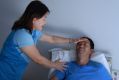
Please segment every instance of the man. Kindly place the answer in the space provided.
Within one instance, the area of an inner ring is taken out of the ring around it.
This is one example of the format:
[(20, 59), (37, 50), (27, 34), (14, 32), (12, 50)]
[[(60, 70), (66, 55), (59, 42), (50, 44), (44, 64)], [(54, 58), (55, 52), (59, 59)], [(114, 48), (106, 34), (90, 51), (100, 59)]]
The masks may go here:
[(51, 79), (49, 80), (112, 80), (111, 76), (110, 75), (106, 69), (103, 65), (97, 62), (91, 61), (90, 58), (93, 52), (94, 48), (94, 44), (92, 40), (90, 38), (86, 37), (82, 37), (82, 39), (85, 38), (83, 39), (87, 39), (87, 41), (78, 42), (76, 46), (76, 61), (74, 61), (67, 63), (68, 67), (67, 65), (66, 71), (65, 69), (64, 72), (63, 72), (56, 70), (51, 77)]

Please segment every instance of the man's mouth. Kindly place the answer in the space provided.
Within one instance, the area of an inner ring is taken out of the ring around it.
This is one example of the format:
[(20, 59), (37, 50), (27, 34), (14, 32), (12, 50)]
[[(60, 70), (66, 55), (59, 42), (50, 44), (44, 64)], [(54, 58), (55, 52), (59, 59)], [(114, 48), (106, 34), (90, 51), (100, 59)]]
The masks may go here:
[(81, 53), (85, 51), (85, 49), (84, 48), (80, 48), (79, 51)]

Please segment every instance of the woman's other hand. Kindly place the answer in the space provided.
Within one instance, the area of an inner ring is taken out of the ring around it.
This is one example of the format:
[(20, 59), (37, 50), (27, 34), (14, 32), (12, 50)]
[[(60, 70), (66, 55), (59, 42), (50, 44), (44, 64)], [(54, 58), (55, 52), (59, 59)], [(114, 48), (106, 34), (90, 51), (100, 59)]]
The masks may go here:
[(58, 60), (54, 62), (54, 68), (63, 72), (66, 68), (67, 67), (66, 62), (61, 62)]

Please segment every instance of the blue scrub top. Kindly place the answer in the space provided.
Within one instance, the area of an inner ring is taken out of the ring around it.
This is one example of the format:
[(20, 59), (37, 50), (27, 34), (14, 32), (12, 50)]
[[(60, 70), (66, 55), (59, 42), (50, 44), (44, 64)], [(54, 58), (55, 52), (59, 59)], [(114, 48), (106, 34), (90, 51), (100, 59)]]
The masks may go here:
[(28, 30), (24, 29), (20, 29), (16, 31), (12, 31), (9, 35), (4, 44), (0, 54), (0, 80), (22, 80), (23, 74), (30, 60), (28, 56), (23, 53), (20, 49), (21, 48), (26, 46), (35, 45), (36, 45), (37, 42), (40, 37), (41, 37), (42, 33), (41, 31), (35, 30), (32, 31), (32, 34), (30, 34)]
[(68, 62), (68, 66), (67, 69), (63, 72), (61, 72), (57, 70), (54, 72), (54, 74), (58, 79), (59, 80), (112, 80), (111, 76), (102, 64), (92, 61), (88, 61), (90, 62), (86, 65), (85, 66), (81, 66), (74, 61), (69, 63)]

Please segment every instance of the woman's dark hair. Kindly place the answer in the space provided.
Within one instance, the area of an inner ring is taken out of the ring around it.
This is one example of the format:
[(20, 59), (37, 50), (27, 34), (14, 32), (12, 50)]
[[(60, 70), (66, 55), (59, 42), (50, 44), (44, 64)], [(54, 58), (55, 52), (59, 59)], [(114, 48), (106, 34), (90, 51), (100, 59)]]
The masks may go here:
[(27, 7), (24, 13), (23, 14), (19, 19), (19, 20), (16, 21), (13, 25), (12, 30), (17, 30), (23, 28), (27, 29), (28, 31), (29, 29), (30, 34), (33, 28), (32, 27), (32, 22), (33, 18), (40, 18), (44, 16), (48, 11), (49, 13), (49, 10), (47, 6), (40, 1), (36, 0), (35, 0), (31, 2), (30, 3)]

